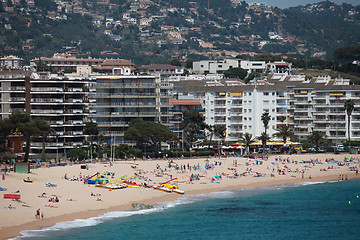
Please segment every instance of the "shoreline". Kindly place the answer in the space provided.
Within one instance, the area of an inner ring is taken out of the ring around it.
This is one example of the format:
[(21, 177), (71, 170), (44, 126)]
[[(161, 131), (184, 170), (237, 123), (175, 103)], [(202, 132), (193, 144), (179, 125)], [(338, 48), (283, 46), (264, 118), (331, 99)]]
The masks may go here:
[[(77, 219), (86, 219), (103, 215), (110, 212), (123, 211), (139, 211), (132, 208), (131, 204), (126, 204), (113, 207), (107, 209), (103, 209), (93, 210), (68, 214), (41, 220), (35, 220), (31, 222), (25, 224), (14, 226), (6, 227), (1, 230), (1, 235), (0, 239), (7, 239), (16, 237), (21, 236), (21, 232), (27, 230), (39, 230), (44, 228), (53, 226), (58, 223), (62, 222), (73, 221)], [(267, 187), (291, 184), (293, 183), (316, 182), (323, 182), (340, 181), (337, 179), (338, 175), (330, 175), (322, 177), (317, 177), (310, 179), (293, 179), (293, 181), (285, 180), (276, 180), (269, 182), (264, 182), (248, 184), (242, 184), (235, 186), (225, 187), (221, 187), (213, 189), (197, 190), (190, 191), (187, 195), (191, 195), (195, 196), (203, 194), (207, 194), (226, 191), (248, 188)], [(141, 203), (149, 205), (156, 205), (165, 202), (174, 201), (182, 197), (174, 194), (166, 194), (168, 195), (143, 200)], [(354, 174), (350, 174), (348, 180), (355, 179), (359, 179), (360, 177)]]
[[(14, 210), (0, 208), (0, 214), (9, 218), (0, 220), (0, 239), (6, 239), (21, 236), (21, 231), (30, 230), (39, 230), (43, 228), (53, 226), (57, 223), (71, 221), (78, 219), (86, 219), (103, 215), (109, 212), (122, 211), (138, 211), (132, 208), (132, 203), (140, 203), (148, 205), (156, 205), (162, 202), (169, 202), (181, 199), (182, 195), (164, 192), (146, 188), (132, 189), (128, 188), (111, 191), (83, 184), (82, 181), (68, 181), (63, 178), (64, 174), (71, 176), (80, 173), (91, 175), (95, 172), (102, 172), (107, 171), (116, 172), (117, 177), (127, 174), (129, 176), (133, 175), (134, 171), (138, 173), (136, 182), (141, 181), (139, 175), (150, 175), (153, 180), (150, 184), (165, 182), (174, 177), (184, 180), (196, 173), (203, 175), (199, 181), (178, 184), (181, 190), (185, 190), (185, 194), (194, 196), (219, 192), (248, 188), (254, 188), (306, 182), (322, 182), (339, 181), (340, 174), (348, 179), (360, 178), (355, 172), (349, 170), (349, 165), (360, 169), (360, 160), (355, 156), (343, 154), (335, 156), (327, 154), (319, 154), (315, 155), (281, 155), (277, 161), (277, 156), (270, 156), (268, 160), (259, 165), (252, 159), (234, 157), (218, 159), (213, 158), (209, 161), (220, 161), (224, 164), (218, 165), (209, 170), (202, 169), (198, 171), (185, 169), (185, 163), (204, 165), (208, 159), (183, 159), (173, 160), (177, 164), (184, 164), (184, 171), (176, 170), (170, 168), (166, 169), (167, 161), (162, 160), (146, 161), (137, 161), (135, 169), (130, 162), (116, 162), (113, 166), (99, 163), (90, 165), (88, 170), (79, 170), (79, 166), (66, 166), (50, 168), (41, 168), (34, 170), (29, 174), (11, 173), (5, 181), (0, 182), (1, 186), (13, 190), (20, 189), (21, 199), (33, 207), (25, 208), (15, 204), (18, 208)], [(57, 208), (44, 208), (44, 204), (48, 204), (48, 200), (38, 196), (46, 191), (49, 196), (58, 195), (61, 202), (54, 204)], [(334, 163), (330, 169), (325, 160), (330, 158), (342, 162), (347, 157), (352, 157), (354, 162), (340, 166)], [(41, 220), (34, 218), (33, 212), (40, 207), (45, 213), (45, 218)], [(296, 161), (311, 159), (321, 160), (318, 164), (298, 163)], [(101, 193), (102, 202), (97, 202), (96, 197), (91, 197), (89, 192)], [(23, 183), (22, 179), (28, 176), (34, 179), (34, 183), (30, 184)], [(58, 187), (47, 189), (44, 185), (49, 182), (57, 183)], [(236, 172), (246, 174), (235, 179), (230, 176), (234, 171), (234, 167)], [(158, 164), (166, 170), (162, 171), (163, 176), (156, 176)], [(216, 183), (212, 183), (214, 176), (224, 174), (222, 179)], [(278, 174), (277, 170), (287, 170), (286, 174)], [(0, 199), (0, 203), (7, 204), (9, 200)], [(306, 174), (302, 179), (300, 168)], [(264, 174), (260, 177), (255, 177), (260, 173)], [(69, 198), (75, 199), (75, 202), (69, 200)], [(233, 161), (238, 161), (235, 166)], [(269, 176), (274, 174), (274, 178)]]

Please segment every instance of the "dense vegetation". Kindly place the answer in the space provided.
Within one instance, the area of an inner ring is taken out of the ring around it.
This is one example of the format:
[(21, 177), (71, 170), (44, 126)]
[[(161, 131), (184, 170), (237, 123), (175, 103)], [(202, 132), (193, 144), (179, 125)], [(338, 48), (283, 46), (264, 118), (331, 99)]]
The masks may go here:
[[(13, 54), (22, 57), (27, 61), (35, 57), (44, 56), (50, 57), (57, 52), (66, 52), (70, 50), (79, 57), (113, 57), (129, 59), (133, 60), (135, 64), (167, 63), (171, 56), (190, 58), (197, 60), (204, 57), (208, 53), (212, 51), (218, 56), (227, 56), (225, 51), (266, 53), (267, 52), (301, 58), (310, 57), (314, 54), (324, 52), (327, 59), (332, 59), (334, 50), (340, 47), (354, 45), (360, 43), (360, 6), (354, 7), (345, 3), (340, 6), (327, 1), (313, 6), (299, 7), (282, 10), (275, 7), (265, 11), (249, 7), (245, 1), (235, 5), (229, 0), (200, 0), (196, 1), (180, 0), (154, 0), (149, 6), (141, 7), (138, 2), (130, 0), (111, 0), (110, 4), (102, 4), (97, 1), (64, 1), (55, 3), (51, 0), (35, 0), (35, 6), (28, 6), (24, 0), (14, 5), (11, 0), (0, 4), (0, 54), (4, 55)], [(180, 31), (181, 36), (181, 43), (175, 43), (169, 35), (169, 31)], [(141, 19), (152, 18), (149, 25), (139, 26)], [(269, 39), (269, 32), (274, 32), (279, 35), (279, 39)], [(165, 31), (161, 26), (172, 26), (175, 30)], [(123, 17), (126, 12), (129, 18), (135, 19), (136, 23), (129, 23), (128, 18)], [(114, 51), (114, 55), (104, 55), (103, 51)], [(204, 47), (199, 40), (205, 43), (210, 43), (211, 47)], [(119, 36), (120, 40), (112, 40), (111, 36)], [(188, 30), (194, 27), (198, 30)], [(165, 40), (165, 44), (158, 43)], [(106, 22), (110, 17), (112, 21)], [(249, 20), (244, 20), (246, 15)]]

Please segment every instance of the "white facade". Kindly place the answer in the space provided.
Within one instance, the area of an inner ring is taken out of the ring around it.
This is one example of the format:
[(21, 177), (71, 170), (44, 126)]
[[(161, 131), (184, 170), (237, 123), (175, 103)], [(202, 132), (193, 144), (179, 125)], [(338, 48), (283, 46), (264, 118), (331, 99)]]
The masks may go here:
[(193, 62), (193, 71), (197, 73), (214, 74), (221, 74), (225, 71), (231, 68), (236, 68), (240, 67), (248, 71), (248, 73), (257, 72), (264, 72), (266, 68), (266, 66), (265, 61), (252, 61), (237, 59), (225, 59), (223, 60), (204, 60), (196, 62)]
[(266, 66), (265, 61), (253, 61), (241, 60), (240, 65), (240, 67), (248, 71), (248, 73), (257, 72), (264, 72), (266, 68)]
[(267, 80), (259, 80), (256, 85), (232, 85), (232, 81), (223, 80), (214, 85), (204, 83), (201, 87), (198, 81), (178, 82), (174, 82), (175, 86), (174, 90), (179, 94), (190, 95), (202, 99), (204, 103), (205, 115), (205, 122), (210, 125), (226, 125), (226, 141), (238, 141), (244, 133), (251, 133), (253, 138), (258, 137), (265, 131), (261, 117), (264, 112), (268, 112), (271, 119), (266, 133), (271, 137), (276, 132), (276, 128), (281, 125), (289, 125), (293, 130), (296, 140), (304, 140), (314, 131), (320, 131), (325, 133), (328, 139), (335, 143), (345, 142), (348, 138), (348, 118), (344, 106), (345, 100), (350, 99), (356, 104), (351, 116), (350, 129), (350, 140), (360, 140), (360, 86), (350, 85), (348, 79), (332, 79), (328, 77), (319, 77), (315, 79), (307, 79), (301, 75), (276, 74), (269, 76)]
[(20, 69), (23, 64), (24, 59), (11, 55), (9, 56), (5, 56), (7, 57), (0, 58), (0, 67), (3, 67), (13, 69)]
[(277, 100), (276, 91), (259, 91), (256, 89), (245, 91), (234, 91), (215, 93), (217, 92), (206, 92), (204, 100), (205, 116), (205, 122), (210, 125), (226, 125), (226, 141), (236, 141), (240, 139), (242, 134), (249, 133), (254, 137), (260, 136), (263, 131), (264, 133), (264, 127), (260, 116), (265, 112), (269, 112), (271, 119), (267, 130), (267, 134), (272, 135), (275, 131), (277, 121)]

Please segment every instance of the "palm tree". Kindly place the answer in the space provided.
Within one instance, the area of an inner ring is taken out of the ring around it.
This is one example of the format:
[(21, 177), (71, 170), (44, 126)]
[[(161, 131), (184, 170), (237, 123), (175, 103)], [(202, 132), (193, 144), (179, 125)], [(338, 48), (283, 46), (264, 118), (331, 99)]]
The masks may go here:
[(268, 129), (269, 122), (271, 119), (271, 118), (268, 112), (264, 112), (261, 117), (261, 122), (262, 120), (265, 130), (265, 135), (267, 132), (267, 127)]
[(276, 133), (273, 134), (275, 137), (282, 138), (285, 147), (288, 138), (294, 135), (293, 131), (290, 126), (286, 125), (280, 125), (279, 127), (275, 129)]
[(210, 136), (208, 147), (209, 150), (212, 142), (212, 139), (214, 134), (215, 128), (214, 130), (214, 125), (206, 125), (206, 130), (208, 130), (209, 134), (206, 136)]
[(266, 132), (264, 132), (260, 134), (262, 135), (256, 139), (258, 139), (258, 140), (262, 142), (263, 149), (263, 153), (265, 153), (265, 150), (267, 141), (271, 140), (270, 139), (270, 138)]
[(250, 144), (254, 142), (255, 140), (252, 138), (252, 134), (246, 133), (243, 135), (243, 139), (242, 140), (245, 144), (247, 153), (249, 154), (250, 150), (249, 147), (250, 149)]
[(326, 134), (323, 132), (317, 131), (313, 131), (311, 135), (308, 136), (308, 141), (314, 144), (316, 148), (316, 151), (318, 151), (319, 145), (323, 142), (325, 142)]
[(219, 159), (220, 157), (220, 149), (221, 145), (224, 140), (226, 136), (226, 125), (215, 125), (214, 128), (214, 134), (218, 136), (221, 140), (221, 144), (220, 142), (218, 149), (219, 149)]
[(351, 135), (350, 130), (351, 116), (353, 109), (354, 111), (355, 105), (355, 104), (352, 99), (346, 99), (344, 103), (344, 107), (348, 117), (347, 121), (348, 120), (347, 128), (348, 132), (348, 141), (350, 145), (350, 133)]
[(226, 125), (215, 125), (214, 128), (214, 134), (219, 136), (219, 138), (223, 141), (225, 139), (226, 135)]

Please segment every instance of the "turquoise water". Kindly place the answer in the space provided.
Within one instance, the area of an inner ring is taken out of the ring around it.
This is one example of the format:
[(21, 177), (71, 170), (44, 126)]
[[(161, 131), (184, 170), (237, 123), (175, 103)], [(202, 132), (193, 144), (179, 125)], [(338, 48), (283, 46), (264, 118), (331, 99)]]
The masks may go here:
[(46, 239), (57, 240), (64, 239), (68, 240), (83, 239), (200, 239), (267, 239), (320, 239), (335, 240), (342, 239), (351, 240), (360, 239), (359, 231), (360, 227), (360, 198), (355, 197), (360, 194), (360, 180), (350, 180), (341, 182), (296, 184), (221, 192), (208, 195), (192, 196), (187, 196), (183, 199), (158, 205), (156, 209), (133, 212), (114, 212), (90, 219), (61, 223), (49, 228), (38, 231), (24, 231), (25, 239)]

